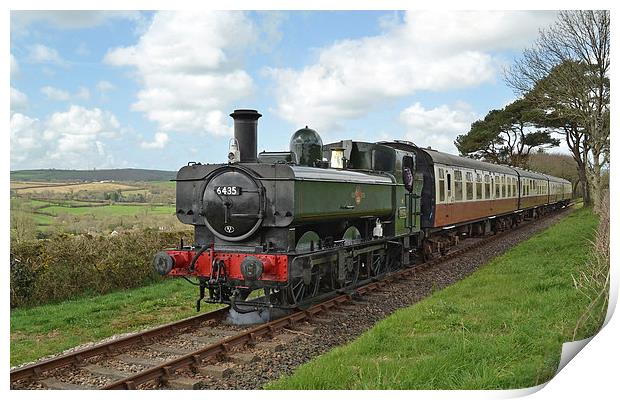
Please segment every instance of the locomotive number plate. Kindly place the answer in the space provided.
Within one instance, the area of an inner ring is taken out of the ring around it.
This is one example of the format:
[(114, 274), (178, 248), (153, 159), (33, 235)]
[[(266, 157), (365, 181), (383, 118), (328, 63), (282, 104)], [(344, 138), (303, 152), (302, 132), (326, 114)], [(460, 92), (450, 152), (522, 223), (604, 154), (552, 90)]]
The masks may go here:
[(216, 194), (220, 195), (231, 196), (236, 196), (241, 195), (242, 189), (241, 187), (233, 186), (216, 186), (214, 190), (215, 190)]

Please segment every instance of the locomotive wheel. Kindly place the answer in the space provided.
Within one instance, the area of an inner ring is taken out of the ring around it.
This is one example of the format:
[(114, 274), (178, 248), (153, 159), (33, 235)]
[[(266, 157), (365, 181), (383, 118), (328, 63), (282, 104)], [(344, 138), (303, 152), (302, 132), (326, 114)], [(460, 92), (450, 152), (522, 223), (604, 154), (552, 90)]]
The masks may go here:
[(303, 277), (297, 277), (292, 279), (285, 292), (286, 300), (287, 304), (294, 306), (298, 305), (305, 300), (315, 297), (318, 294), (320, 282), (320, 271), (317, 265), (312, 269), (310, 283), (305, 285)]
[(350, 264), (348, 264), (345, 273), (344, 278), (344, 282), (339, 282), (338, 277), (338, 269), (336, 265), (332, 265), (332, 287), (335, 289), (341, 289), (347, 287), (356, 285), (359, 279), (360, 273), (361, 268), (362, 270), (362, 264), (360, 256), (358, 255), (351, 260)]
[(402, 247), (396, 247), (388, 248), (386, 259), (387, 271), (392, 272), (398, 270), (402, 268)]
[(384, 252), (380, 251), (372, 251), (370, 258), (370, 277), (374, 277), (382, 275), (387, 272), (388, 269), (387, 260)]

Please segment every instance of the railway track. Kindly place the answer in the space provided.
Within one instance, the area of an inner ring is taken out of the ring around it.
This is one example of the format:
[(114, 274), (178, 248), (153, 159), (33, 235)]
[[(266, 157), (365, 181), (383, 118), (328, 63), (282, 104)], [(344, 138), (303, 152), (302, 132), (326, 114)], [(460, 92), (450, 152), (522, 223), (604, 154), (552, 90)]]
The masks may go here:
[(320, 325), (334, 318), (352, 312), (369, 296), (380, 296), (390, 287), (404, 284), (419, 271), (434, 266), (498, 240), (532, 223), (528, 222), (514, 229), (481, 239), (471, 239), (472, 243), (461, 247), (445, 255), (407, 269), (400, 270), (373, 281), (368, 282), (352, 290), (276, 320), (245, 329), (225, 324), (224, 320), (229, 311), (228, 307), (134, 334), (11, 370), (11, 387), (15, 389), (147, 389), (151, 388), (190, 389), (200, 388), (205, 378), (213, 380), (223, 379), (259, 360), (260, 354), (269, 357), (279, 352), (285, 346), (302, 337), (312, 336)]

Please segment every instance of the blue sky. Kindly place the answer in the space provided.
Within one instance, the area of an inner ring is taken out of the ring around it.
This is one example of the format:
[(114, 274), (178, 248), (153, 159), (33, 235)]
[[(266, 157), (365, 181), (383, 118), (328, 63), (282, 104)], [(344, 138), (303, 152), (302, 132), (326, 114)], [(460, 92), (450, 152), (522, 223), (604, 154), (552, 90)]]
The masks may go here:
[(95, 12), (40, 11), (11, 13), (11, 169), (44, 168), (113, 168), (130, 167), (175, 170), (189, 161), (224, 162), (232, 127), (228, 114), (236, 108), (255, 108), (264, 115), (259, 122), (259, 150), (286, 150), (291, 133), (305, 124), (318, 130), (326, 143), (344, 138), (367, 140), (406, 139), (421, 145), (456, 153), (452, 143), (458, 134), (466, 133), (471, 123), (492, 109), (500, 108), (515, 99), (515, 94), (502, 82), (501, 69), (536, 39), (538, 30), (554, 21), (554, 12), (363, 11), (281, 12)]

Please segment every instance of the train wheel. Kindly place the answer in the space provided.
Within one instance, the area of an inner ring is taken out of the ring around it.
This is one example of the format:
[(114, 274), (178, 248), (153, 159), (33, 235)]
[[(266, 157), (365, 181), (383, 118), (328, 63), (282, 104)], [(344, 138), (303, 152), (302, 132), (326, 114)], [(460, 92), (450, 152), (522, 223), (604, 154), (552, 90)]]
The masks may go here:
[(316, 265), (311, 272), (311, 278), (309, 284), (304, 283), (304, 277), (299, 277), (293, 278), (286, 289), (286, 301), (289, 305), (296, 306), (308, 299), (315, 297), (318, 294), (320, 281), (320, 270)]
[(337, 267), (333, 264), (332, 273), (332, 287), (335, 289), (341, 289), (347, 287), (356, 285), (358, 281), (360, 276), (360, 272), (363, 264), (359, 255), (354, 257), (345, 265), (344, 278), (343, 280), (339, 279), (339, 272)]
[(424, 240), (422, 244), (422, 253), (424, 262), (427, 262), (433, 259), (433, 246), (431, 242), (427, 240)]
[(377, 251), (373, 251), (370, 258), (371, 259), (370, 268), (370, 276), (375, 277), (383, 274), (388, 271), (387, 260), (385, 256), (385, 253)]

